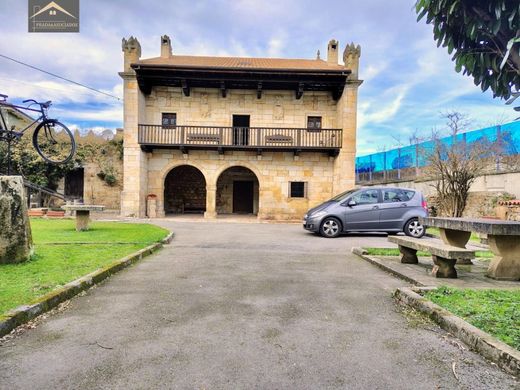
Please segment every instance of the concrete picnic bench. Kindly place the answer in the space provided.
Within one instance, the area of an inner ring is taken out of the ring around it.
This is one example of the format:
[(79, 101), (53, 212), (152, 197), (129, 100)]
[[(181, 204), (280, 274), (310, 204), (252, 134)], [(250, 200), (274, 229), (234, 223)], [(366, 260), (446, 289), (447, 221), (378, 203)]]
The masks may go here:
[(73, 205), (67, 205), (63, 206), (64, 209), (70, 211), (75, 211), (76, 215), (76, 231), (84, 231), (88, 230), (90, 219), (90, 211), (103, 211), (106, 206), (96, 205), (91, 205), (75, 204)]
[(457, 272), (454, 265), (461, 260), (469, 261), (475, 257), (475, 251), (457, 247), (443, 243), (436, 239), (393, 236), (389, 236), (388, 241), (398, 245), (401, 256), (401, 263), (414, 264), (418, 264), (417, 250), (427, 251), (431, 253), (434, 265), (432, 273), (435, 277), (442, 278), (457, 278)]
[(435, 227), (439, 228), (441, 239), (446, 244), (461, 248), (465, 248), (472, 232), (486, 234), (488, 238), (488, 242), (490, 249), (494, 255), (487, 270), (487, 276), (494, 279), (505, 280), (520, 280), (520, 222), (488, 219), (456, 218), (451, 218), (429, 217), (427, 218), (419, 218), (420, 222), (423, 226)]

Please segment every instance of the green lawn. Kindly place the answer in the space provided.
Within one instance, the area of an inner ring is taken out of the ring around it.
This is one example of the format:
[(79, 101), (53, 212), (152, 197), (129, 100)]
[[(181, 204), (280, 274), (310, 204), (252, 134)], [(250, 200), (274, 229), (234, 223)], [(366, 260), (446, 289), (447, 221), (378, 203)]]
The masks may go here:
[(444, 287), (425, 293), (427, 298), (484, 331), (489, 333), (513, 347), (520, 350), (520, 290), (489, 290), (459, 289)]
[[(401, 254), (397, 248), (362, 248), (366, 250), (368, 255), (381, 256), (398, 256)], [(476, 251), (475, 253), (476, 257), (483, 258), (492, 258), (493, 256), (491, 251)], [(418, 251), (416, 256), (420, 256), (427, 257), (432, 255), (428, 252), (422, 251)]]
[[(427, 233), (435, 236), (440, 237), (440, 233), (438, 228), (434, 227), (428, 227), (426, 231)], [(470, 236), (470, 241), (479, 242), (480, 242), (480, 238), (479, 237), (476, 233), (472, 232)]]
[(35, 249), (35, 253), (30, 261), (18, 264), (0, 265), (0, 317), (8, 310), (23, 304), (33, 303), (39, 296), (106, 265), (111, 262), (163, 239), (169, 233), (164, 229), (153, 225), (128, 223), (108, 222), (94, 222), (90, 224), (90, 230), (85, 232), (75, 232), (75, 220), (61, 220), (31, 219), (31, 224)]

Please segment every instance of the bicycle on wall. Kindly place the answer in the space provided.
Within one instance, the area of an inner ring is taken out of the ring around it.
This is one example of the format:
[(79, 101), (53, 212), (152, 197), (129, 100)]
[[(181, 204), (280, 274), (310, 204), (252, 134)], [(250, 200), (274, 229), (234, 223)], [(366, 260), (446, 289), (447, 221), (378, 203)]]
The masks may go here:
[[(0, 141), (6, 141), (8, 144), (8, 156), (10, 156), (10, 147), (12, 142), (20, 140), (29, 129), (38, 123), (33, 133), (32, 140), (33, 146), (39, 155), (47, 162), (53, 164), (63, 164), (69, 162), (74, 156), (76, 149), (76, 144), (72, 133), (67, 127), (56, 119), (52, 119), (47, 116), (47, 112), (52, 103), (51, 101), (43, 102), (38, 102), (33, 99), (24, 100), (23, 103), (30, 103), (27, 107), (12, 104), (7, 102), (8, 96), (0, 94)], [(38, 113), (38, 117), (30, 124), (26, 127), (16, 132), (13, 126), (8, 130), (7, 120), (2, 111), (2, 107)], [(39, 106), (34, 108), (31, 106)]]

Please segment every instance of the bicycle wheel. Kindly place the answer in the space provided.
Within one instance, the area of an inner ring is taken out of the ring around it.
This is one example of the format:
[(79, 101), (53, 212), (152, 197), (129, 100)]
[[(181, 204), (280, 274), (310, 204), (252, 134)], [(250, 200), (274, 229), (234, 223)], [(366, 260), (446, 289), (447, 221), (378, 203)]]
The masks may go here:
[(65, 125), (55, 120), (46, 120), (38, 125), (33, 135), (33, 146), (41, 157), (46, 161), (53, 164), (61, 164), (66, 163), (71, 160), (75, 153), (76, 149), (76, 144), (72, 133)]

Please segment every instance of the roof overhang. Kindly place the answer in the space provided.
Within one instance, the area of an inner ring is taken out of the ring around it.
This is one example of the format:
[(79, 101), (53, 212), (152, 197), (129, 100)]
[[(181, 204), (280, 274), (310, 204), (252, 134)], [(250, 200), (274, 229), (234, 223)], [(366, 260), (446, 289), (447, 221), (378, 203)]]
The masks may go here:
[(298, 100), (303, 95), (304, 91), (328, 91), (332, 93), (332, 97), (337, 101), (341, 96), (351, 70), (317, 70), (269, 69), (251, 69), (204, 67), (171, 66), (144, 64), (135, 63), (130, 66), (135, 70), (139, 87), (143, 93), (150, 94), (153, 86), (170, 86), (182, 88), (185, 95), (189, 96), (191, 88), (218, 88), (225, 98), (227, 89), (245, 89), (257, 91), (257, 97), (261, 98), (262, 90), (294, 90)]

